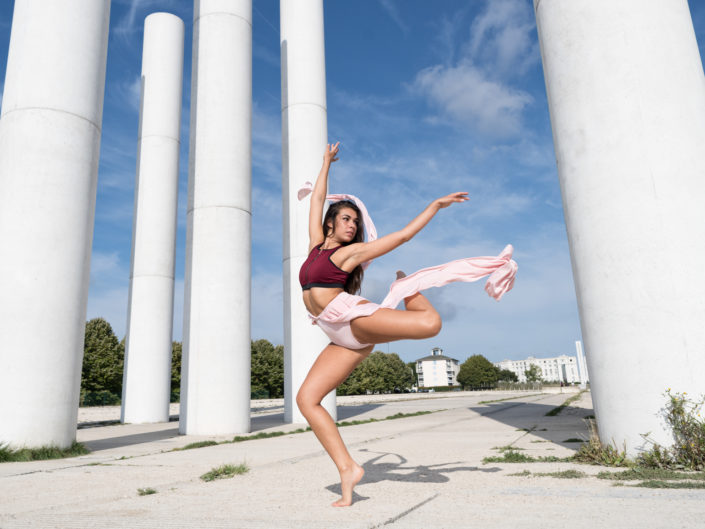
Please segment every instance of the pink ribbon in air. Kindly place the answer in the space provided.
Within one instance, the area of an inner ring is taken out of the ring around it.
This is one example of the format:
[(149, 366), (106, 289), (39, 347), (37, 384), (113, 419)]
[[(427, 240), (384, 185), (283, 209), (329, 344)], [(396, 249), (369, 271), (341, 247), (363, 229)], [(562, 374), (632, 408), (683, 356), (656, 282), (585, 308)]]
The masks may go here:
[[(360, 199), (353, 195), (345, 194), (328, 194), (326, 197), (327, 201), (336, 202), (343, 200), (351, 200), (359, 209), (363, 218), (363, 227), (367, 235), (367, 243), (377, 239), (377, 232), (373, 222), (364, 204)], [(297, 195), (299, 202), (307, 196), (312, 193), (313, 185), (311, 182), (307, 181), (298, 191)], [(365, 269), (368, 267), (372, 260), (368, 260), (360, 265)]]
[(395, 308), (404, 298), (432, 287), (439, 287), (455, 281), (468, 282), (473, 282), (489, 275), (484, 289), (490, 296), (499, 301), (503, 295), (513, 287), (515, 276), (518, 270), (518, 264), (512, 259), (513, 249), (512, 245), (507, 245), (498, 256), (486, 256), (466, 258), (423, 269), (395, 281), (391, 286), (388, 294), (379, 306), (386, 308)]

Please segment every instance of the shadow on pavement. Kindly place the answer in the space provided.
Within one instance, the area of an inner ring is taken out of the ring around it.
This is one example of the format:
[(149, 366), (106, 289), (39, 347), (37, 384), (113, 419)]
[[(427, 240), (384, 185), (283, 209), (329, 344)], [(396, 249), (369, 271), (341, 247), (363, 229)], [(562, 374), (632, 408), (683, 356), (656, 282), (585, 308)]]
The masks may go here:
[(82, 442), (91, 452), (95, 452), (108, 449), (123, 447), (162, 440), (173, 438), (179, 436), (178, 430), (178, 426), (173, 427), (175, 428), (127, 435), (101, 439), (87, 440)]
[(571, 449), (576, 449), (580, 446), (573, 443), (565, 443), (565, 439), (576, 438), (589, 439), (589, 431), (586, 417), (594, 415), (594, 410), (590, 408), (565, 407), (557, 416), (546, 416), (547, 413), (555, 409), (556, 405), (543, 404), (535, 402), (505, 402), (501, 403), (494, 403), (483, 406), (474, 406), (467, 409), (501, 423), (515, 427), (517, 431), (531, 432), (532, 435), (540, 438)]
[[(460, 462), (453, 462), (430, 465), (411, 465), (407, 466), (408, 460), (400, 454), (389, 452), (374, 452), (362, 448), (360, 451), (378, 455), (362, 464), (365, 474), (359, 485), (388, 481), (426, 483), (445, 483), (451, 479), (445, 474), (456, 472), (478, 472), (493, 473), (502, 470), (498, 467), (481, 468), (476, 466), (451, 466), (463, 464)], [(326, 489), (336, 494), (342, 494), (340, 482), (326, 487)], [(369, 499), (353, 492), (353, 502)]]

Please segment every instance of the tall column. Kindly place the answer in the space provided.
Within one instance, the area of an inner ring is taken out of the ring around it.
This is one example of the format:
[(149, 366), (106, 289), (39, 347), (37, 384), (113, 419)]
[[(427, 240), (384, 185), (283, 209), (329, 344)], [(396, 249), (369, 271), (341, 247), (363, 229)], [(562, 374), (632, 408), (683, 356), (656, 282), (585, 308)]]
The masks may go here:
[(705, 274), (705, 206), (705, 77), (686, 0), (633, 0), (534, 0), (554, 141), (584, 343), (590, 354), (587, 361), (601, 442), (626, 446), (630, 455), (646, 444), (640, 434), (650, 432), (655, 441), (667, 445), (673, 442), (658, 413), (666, 403), (664, 392), (668, 387), (694, 395), (705, 394)]
[(180, 432), (187, 434), (213, 434), (250, 432), (250, 418), (251, 163), (252, 65), (252, 0), (195, 0), (191, 102), (191, 124), (184, 319)]
[(580, 389), (585, 389), (588, 378), (587, 373), (585, 358), (582, 347), (582, 343), (579, 341), (575, 341), (578, 370)]
[(142, 82), (132, 253), (121, 421), (132, 423), (165, 422), (169, 421), (175, 249), (183, 69), (184, 25), (181, 19), (169, 13), (154, 13), (145, 18), (142, 66)]
[(0, 442), (15, 446), (70, 445), (75, 438), (80, 384), (102, 117), (110, 4), (109, 0), (27, 0), (15, 2), (0, 125), (0, 345)]
[[(308, 0), (304, 3), (288, 0), (280, 0), (282, 91), (282, 182), (283, 216), (284, 333), (285, 347), (285, 421), (298, 423), (306, 422), (295, 402), (297, 392), (318, 354), (330, 341), (316, 326), (311, 325), (302, 301), (302, 293), (298, 280), (299, 269), (307, 257), (309, 200), (298, 202), (297, 191), (307, 180), (313, 181), (320, 170), (327, 141), (327, 122), (323, 6), (322, 0)], [(335, 390), (324, 398), (323, 405), (332, 417), (336, 420)]]

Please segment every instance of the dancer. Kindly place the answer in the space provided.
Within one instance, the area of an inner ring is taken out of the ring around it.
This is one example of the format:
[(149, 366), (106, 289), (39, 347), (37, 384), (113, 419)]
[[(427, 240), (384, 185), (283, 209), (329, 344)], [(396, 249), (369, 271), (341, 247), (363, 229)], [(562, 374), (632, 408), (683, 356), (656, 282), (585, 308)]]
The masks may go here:
[[(296, 399), (297, 405), (340, 472), (342, 495), (332, 506), (351, 506), (353, 489), (363, 476), (364, 469), (352, 459), (330, 415), (320, 404), (324, 396), (340, 385), (360, 362), (370, 354), (374, 344), (404, 339), (422, 339), (436, 336), (441, 328), (441, 317), (420, 291), (454, 281), (473, 281), (490, 274), (485, 290), (497, 300), (512, 287), (517, 268), (516, 263), (511, 259), (512, 247), (508, 245), (499, 257), (483, 257), (464, 259), (422, 270), (408, 276), (399, 271), (389, 294), (381, 304), (375, 304), (357, 295), (360, 289), (364, 269), (373, 259), (389, 252), (408, 241), (424, 227), (440, 209), (469, 200), (466, 192), (457, 192), (435, 200), (403, 229), (377, 239), (375, 228), (361, 201), (352, 195), (326, 195), (328, 175), (331, 163), (338, 161), (339, 143), (327, 145), (322, 167), (314, 187), (308, 183), (299, 192), (299, 200), (312, 191), (309, 216), (309, 254), (300, 271), (299, 277), (303, 292), (303, 300), (311, 318), (331, 339), (331, 343), (321, 352), (300, 388)], [(326, 198), (337, 201), (328, 208), (322, 224), (321, 219)], [(394, 310), (403, 298), (406, 310)], [(364, 242), (364, 231), (368, 232), (368, 241)]]

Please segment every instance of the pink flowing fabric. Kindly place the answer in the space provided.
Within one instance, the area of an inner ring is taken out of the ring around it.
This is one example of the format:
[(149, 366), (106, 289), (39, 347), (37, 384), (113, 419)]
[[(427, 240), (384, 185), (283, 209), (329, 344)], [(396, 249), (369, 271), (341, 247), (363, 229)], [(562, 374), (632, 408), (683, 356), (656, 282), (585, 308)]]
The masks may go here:
[(507, 245), (498, 257), (478, 257), (462, 259), (420, 270), (406, 277), (395, 281), (390, 287), (390, 291), (381, 304), (367, 302), (363, 297), (341, 292), (334, 298), (318, 316), (309, 315), (313, 323), (318, 325), (335, 344), (352, 349), (361, 349), (371, 344), (359, 343), (351, 331), (350, 322), (356, 318), (369, 316), (381, 308), (395, 309), (403, 299), (431, 287), (439, 287), (455, 281), (472, 282), (489, 275), (485, 288), (486, 292), (498, 301), (512, 288), (518, 268), (516, 262), (511, 259), (513, 251), (512, 245)]
[(405, 298), (432, 287), (439, 287), (455, 281), (473, 282), (489, 275), (484, 289), (490, 296), (499, 301), (505, 293), (512, 289), (518, 268), (517, 263), (512, 259), (513, 249), (512, 245), (507, 245), (497, 257), (485, 256), (460, 259), (432, 267), (422, 269), (410, 275), (395, 281), (390, 287), (390, 291), (380, 305), (384, 308), (395, 308)]
[[(377, 239), (377, 232), (374, 224), (364, 204), (360, 199), (353, 195), (345, 194), (326, 194), (326, 199), (332, 202), (337, 202), (343, 200), (350, 200), (355, 203), (360, 210), (363, 218), (363, 225), (364, 229), (367, 233), (367, 243)], [(307, 181), (298, 191), (297, 195), (299, 202), (307, 196), (312, 193), (313, 185), (311, 182)], [(364, 270), (371, 264), (372, 260), (368, 260), (361, 264)]]

